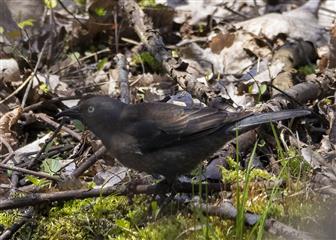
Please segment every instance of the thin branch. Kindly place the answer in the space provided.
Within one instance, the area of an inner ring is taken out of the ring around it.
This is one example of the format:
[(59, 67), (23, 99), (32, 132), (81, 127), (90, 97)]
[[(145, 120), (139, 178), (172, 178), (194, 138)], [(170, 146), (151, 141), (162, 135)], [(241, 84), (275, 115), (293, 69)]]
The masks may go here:
[(103, 146), (102, 146), (93, 154), (82, 164), (75, 170), (74, 171), (72, 174), (73, 177), (78, 178), (80, 176), (96, 162), (99, 158), (102, 155), (106, 152), (106, 148)]
[(82, 97), (78, 96), (69, 96), (65, 97), (56, 97), (49, 100), (46, 100), (35, 103), (24, 108), (23, 107), (23, 112), (28, 112), (36, 109), (39, 108), (48, 103), (54, 103), (63, 101), (68, 100), (80, 99)]
[(87, 29), (87, 26), (80, 21), (73, 13), (69, 10), (68, 9), (63, 3), (61, 0), (57, 0), (58, 2), (65, 11), (69, 14), (80, 24), (83, 29)]
[(48, 139), (46, 141), (41, 149), (37, 154), (35, 158), (29, 163), (28, 168), (31, 168), (41, 160), (41, 156), (45, 151), (48, 145), (55, 139), (57, 135), (60, 131), (62, 128), (64, 124), (64, 117), (61, 122), (57, 127), (55, 131), (53, 132), (52, 136)]
[[(13, 199), (3, 200), (0, 201), (0, 210), (4, 210), (39, 205), (46, 202), (50, 203), (56, 201), (65, 201), (77, 199), (81, 199), (114, 195), (121, 196), (132, 194), (162, 194), (170, 192), (171, 190), (169, 186), (161, 183), (153, 185), (137, 185), (131, 189), (124, 185), (120, 186), (111, 186), (102, 188), (94, 189), (85, 189), (65, 191), (50, 193), (46, 193), (32, 194), (25, 197), (21, 197)], [(196, 187), (190, 183), (177, 183), (174, 187), (175, 192), (185, 193), (189, 193), (193, 192), (197, 193), (199, 191), (203, 193), (207, 191), (209, 193), (213, 192), (217, 192), (230, 189), (230, 185), (225, 185), (218, 183), (206, 183)]]
[(125, 103), (128, 104), (130, 103), (130, 95), (129, 90), (128, 75), (127, 62), (126, 57), (122, 54), (117, 54), (114, 59), (117, 63), (118, 73), (118, 79), (120, 83), (120, 100)]
[(32, 175), (39, 177), (44, 178), (55, 181), (60, 181), (61, 179), (61, 178), (53, 176), (50, 175), (43, 172), (38, 172), (34, 171), (19, 167), (13, 166), (8, 165), (0, 163), (0, 168), (1, 168), (5, 169), (19, 172), (27, 174)]
[[(35, 114), (36, 117), (41, 120), (45, 122), (55, 128), (58, 128), (60, 124), (54, 121), (49, 117), (45, 114), (41, 113), (37, 114)], [(76, 139), (80, 141), (81, 139), (81, 135), (78, 133), (66, 127), (62, 126), (62, 131), (63, 131), (69, 134)]]
[[(267, 219), (265, 225), (265, 229), (269, 232), (273, 234), (282, 236), (288, 239), (293, 239), (310, 240), (314, 239), (311, 236), (304, 232), (295, 229), (278, 221), (274, 219)], [(201, 203), (194, 203), (189, 206), (195, 207), (200, 209), (208, 215), (213, 216), (217, 216), (222, 218), (227, 219), (235, 220), (237, 216), (237, 209), (229, 202), (225, 202), (217, 206)], [(245, 213), (245, 223), (250, 226), (253, 226), (259, 223), (260, 215), (251, 213)]]
[[(32, 74), (34, 77), (36, 74), (38, 69), (38, 65), (39, 67), (43, 55), (46, 47), (49, 41), (45, 41), (40, 53), (39, 54), (38, 59)], [(30, 89), (32, 85), (34, 78), (32, 77), (28, 83), (28, 85), (26, 89), (22, 100), (21, 107), (24, 108), (29, 92)]]

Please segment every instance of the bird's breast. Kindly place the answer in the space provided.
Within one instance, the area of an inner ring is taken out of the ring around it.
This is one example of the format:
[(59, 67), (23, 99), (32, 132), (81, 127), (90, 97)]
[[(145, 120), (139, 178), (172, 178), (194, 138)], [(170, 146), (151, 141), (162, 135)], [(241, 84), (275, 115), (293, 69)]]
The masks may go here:
[(123, 133), (118, 133), (118, 132), (113, 134), (106, 139), (102, 139), (104, 144), (113, 156), (118, 157), (116, 158), (123, 156), (133, 155), (135, 154), (140, 155), (142, 154), (139, 148), (139, 145), (137, 140), (133, 137), (127, 134)]

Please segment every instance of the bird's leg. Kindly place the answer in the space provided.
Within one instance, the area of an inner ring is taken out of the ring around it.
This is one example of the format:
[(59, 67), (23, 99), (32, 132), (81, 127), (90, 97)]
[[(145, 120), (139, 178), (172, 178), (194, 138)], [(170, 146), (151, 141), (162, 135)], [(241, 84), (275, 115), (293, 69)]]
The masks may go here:
[[(171, 185), (170, 182), (165, 179), (164, 179), (153, 185), (155, 192), (148, 200), (149, 204), (148, 203), (147, 216), (156, 218), (160, 213), (162, 208), (166, 205), (167, 205), (166, 200), (167, 198), (166, 193), (171, 189)], [(153, 203), (156, 202), (157, 204)], [(153, 207), (156, 206), (158, 207)]]
[(143, 184), (143, 180), (139, 178), (134, 178), (129, 181), (130, 182), (125, 183), (126, 185), (127, 193), (126, 195), (128, 199), (128, 203), (131, 204), (133, 204), (133, 198), (137, 191), (137, 186)]
[(168, 197), (164, 194), (158, 194), (158, 196), (164, 201), (161, 201), (160, 205), (160, 209), (162, 209), (165, 207), (173, 200), (177, 193), (174, 186), (176, 185), (176, 179), (165, 179), (163, 180), (157, 184), (158, 188), (160, 189), (161, 187), (168, 188), (169, 188), (170, 192), (170, 194)]
[(134, 194), (136, 187), (137, 183), (133, 182), (135, 181), (131, 181), (127, 183), (126, 184), (127, 193), (126, 195), (128, 200), (128, 204), (131, 205), (133, 204), (133, 198), (135, 194)]

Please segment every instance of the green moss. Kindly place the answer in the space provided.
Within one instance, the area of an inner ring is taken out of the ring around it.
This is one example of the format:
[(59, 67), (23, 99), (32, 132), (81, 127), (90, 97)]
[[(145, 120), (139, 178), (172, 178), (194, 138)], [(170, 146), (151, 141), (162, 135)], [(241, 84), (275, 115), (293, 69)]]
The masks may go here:
[[(107, 238), (115, 238), (124, 232), (123, 226), (131, 227), (135, 229), (146, 209), (143, 199), (143, 197), (134, 197), (134, 204), (129, 205), (126, 197), (109, 196), (93, 199), (75, 200), (57, 204), (50, 208), (47, 216), (37, 216), (32, 239), (94, 239), (98, 237)], [(9, 212), (0, 213), (0, 220), (3, 225), (7, 227), (14, 223), (17, 215)], [(22, 228), (18, 235), (28, 229)]]
[[(245, 178), (246, 174), (246, 169), (244, 170), (235, 170), (239, 167), (236, 161), (230, 157), (227, 160), (228, 165), (230, 170), (229, 170), (225, 168), (221, 168), (223, 181), (226, 183), (232, 183), (243, 182)], [(250, 173), (250, 181), (263, 179), (266, 180), (275, 180), (277, 179), (265, 170), (259, 169), (252, 169)]]
[(0, 212), (0, 225), (1, 225), (6, 228), (10, 226), (14, 223), (16, 219), (19, 215), (19, 211), (15, 210), (10, 210), (6, 211)]
[[(196, 210), (193, 214), (183, 208), (174, 213), (153, 217), (148, 211), (148, 206), (151, 206), (147, 196), (137, 196), (133, 198), (133, 203), (129, 204), (127, 197), (110, 196), (102, 198), (69, 201), (62, 204), (60, 203), (50, 208), (48, 215), (37, 216), (34, 223), (32, 239), (95, 239), (99, 238), (104, 239), (188, 239), (225, 239), (225, 236), (230, 235), (230, 229), (233, 226), (231, 221), (225, 221), (215, 217), (207, 217)], [(7, 227), (13, 224), (17, 216), (9, 212), (0, 214), (3, 224)], [(29, 231), (29, 227), (25, 226), (16, 234), (22, 236)]]
[(142, 239), (162, 240), (167, 239), (176, 239), (177, 236), (183, 231), (185, 223), (183, 218), (179, 217), (169, 217), (171, 218), (161, 219), (163, 220), (158, 222), (149, 224), (144, 228), (139, 230), (139, 237)]
[[(234, 231), (230, 231), (234, 224), (232, 221), (226, 220), (222, 220), (216, 217), (207, 217), (203, 215), (201, 217), (198, 212), (191, 215), (179, 213), (175, 215), (163, 217), (154, 222), (148, 223), (145, 227), (139, 228), (137, 232), (133, 235), (131, 235), (126, 232), (115, 239), (121, 240), (132, 239), (159, 240), (167, 240), (184, 239), (188, 240), (223, 239), (232, 239), (234, 235)], [(201, 219), (203, 218), (208, 220), (205, 222)]]
[[(118, 196), (104, 197), (70, 201), (62, 203), (54, 203), (44, 215), (39, 214), (34, 218), (33, 235), (31, 239), (115, 239), (123, 240), (131, 239), (188, 239), (236, 239), (236, 229), (235, 222), (205, 215), (197, 208), (190, 212), (185, 206), (181, 207), (173, 204), (163, 210), (156, 202), (151, 200), (151, 196), (135, 196), (130, 204), (128, 197)], [(248, 196), (244, 206), (246, 211), (262, 214), (279, 218), (285, 223), (290, 222), (295, 226), (302, 216), (310, 216), (313, 212), (314, 204), (304, 200), (299, 196), (293, 198), (293, 193), (303, 189), (302, 176), (310, 173), (309, 167), (305, 166), (303, 161), (295, 149), (290, 149), (287, 153), (283, 153), (279, 161), (284, 169), (281, 173), (285, 173), (293, 179), (284, 190), (275, 189), (271, 195), (272, 190), (265, 190), (268, 186), (262, 183), (282, 179), (284, 175), (275, 176), (264, 170), (256, 169), (251, 170), (247, 187), (248, 191)], [(233, 170), (222, 169), (225, 182), (230, 182), (233, 186), (230, 192), (231, 201), (237, 206), (237, 200), (242, 201), (241, 185), (246, 177), (246, 170), (241, 170), (234, 159), (228, 159), (229, 168)], [(0, 214), (0, 223), (6, 227), (14, 223), (18, 216), (18, 212), (8, 211)], [(243, 239), (253, 239), (255, 232), (252, 228), (244, 228)], [(24, 236), (29, 230), (29, 225), (19, 231), (17, 235)], [(211, 199), (208, 203), (213, 204)]]
[[(289, 149), (289, 151), (282, 154), (279, 158), (283, 169), (279, 176), (271, 175), (268, 171), (260, 169), (252, 169), (249, 176), (248, 191), (248, 198), (244, 205), (246, 210), (254, 213), (261, 214), (267, 209), (267, 216), (280, 217), (285, 215), (285, 204), (273, 200), (281, 198), (281, 194), (289, 195), (291, 193), (302, 190), (303, 185), (302, 180), (304, 176), (309, 176), (310, 168), (308, 164), (301, 157), (296, 149)], [(234, 159), (228, 157), (227, 162), (229, 166), (229, 169), (222, 168), (223, 181), (227, 183), (231, 183), (233, 187), (231, 199), (235, 206), (243, 200), (242, 185), (247, 175), (247, 169), (240, 170), (240, 167)], [(267, 187), (264, 183), (260, 185), (260, 180), (265, 180), (261, 182), (275, 182), (280, 179), (284, 179), (288, 180), (288, 187), (279, 191), (275, 190), (275, 196), (271, 197), (271, 190), (265, 191)]]
[[(148, 206), (151, 206), (147, 196), (135, 196), (132, 204), (129, 204), (128, 199), (125, 197), (110, 196), (102, 198), (69, 201), (63, 204), (59, 204), (51, 208), (48, 215), (40, 216), (36, 218), (32, 239), (116, 239), (121, 240), (132, 239), (136, 240), (141, 239), (151, 240), (182, 239), (235, 239), (235, 225), (234, 221), (228, 220), (224, 220), (218, 217), (210, 217), (203, 214), (198, 209), (194, 209), (192, 213), (184, 208), (180, 208), (173, 212), (162, 214), (154, 218), (148, 211)], [(289, 219), (283, 218), (288, 220), (294, 222), (302, 216), (309, 216), (312, 212), (313, 204), (303, 204), (302, 199), (292, 200), (272, 204), (269, 213), (273, 215), (287, 216), (288, 214), (294, 217)], [(262, 212), (267, 202), (267, 196), (264, 190), (264, 195), (260, 194), (261, 195), (252, 202), (253, 196), (251, 195), (246, 205), (247, 209), (252, 209), (256, 212)], [(12, 211), (7, 213), (5, 212), (0, 214), (0, 220), (6, 227), (12, 225), (16, 216)], [(252, 234), (252, 228), (246, 228), (244, 231), (243, 239), (247, 239)], [(20, 235), (24, 236), (23, 232), (27, 232), (27, 229), (22, 229)]]

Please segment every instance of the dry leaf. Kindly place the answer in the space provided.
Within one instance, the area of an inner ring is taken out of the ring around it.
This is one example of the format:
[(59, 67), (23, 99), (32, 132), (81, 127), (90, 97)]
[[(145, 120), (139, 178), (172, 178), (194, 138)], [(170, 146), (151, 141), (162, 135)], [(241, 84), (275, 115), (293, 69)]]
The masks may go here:
[[(22, 108), (20, 107), (19, 107), (3, 115), (0, 119), (0, 142), (1, 140), (0, 147), (0, 152), (2, 153), (6, 152), (4, 147), (3, 146), (8, 143), (11, 148), (15, 148), (17, 145), (18, 141), (16, 137), (16, 133), (11, 130), (11, 127), (15, 124), (16, 124), (22, 112)], [(7, 151), (9, 151), (8, 148)]]
[(280, 34), (284, 34), (290, 37), (290, 38), (301, 39), (311, 42), (320, 46), (327, 43), (327, 35), (325, 30), (320, 26), (316, 17), (315, 12), (318, 7), (319, 1), (310, 1), (295, 10), (282, 13), (283, 14), (276, 13), (272, 13), (268, 14), (235, 24), (236, 27), (241, 27), (247, 31), (261, 36), (263, 35), (270, 39), (274, 39), (276, 37)]

